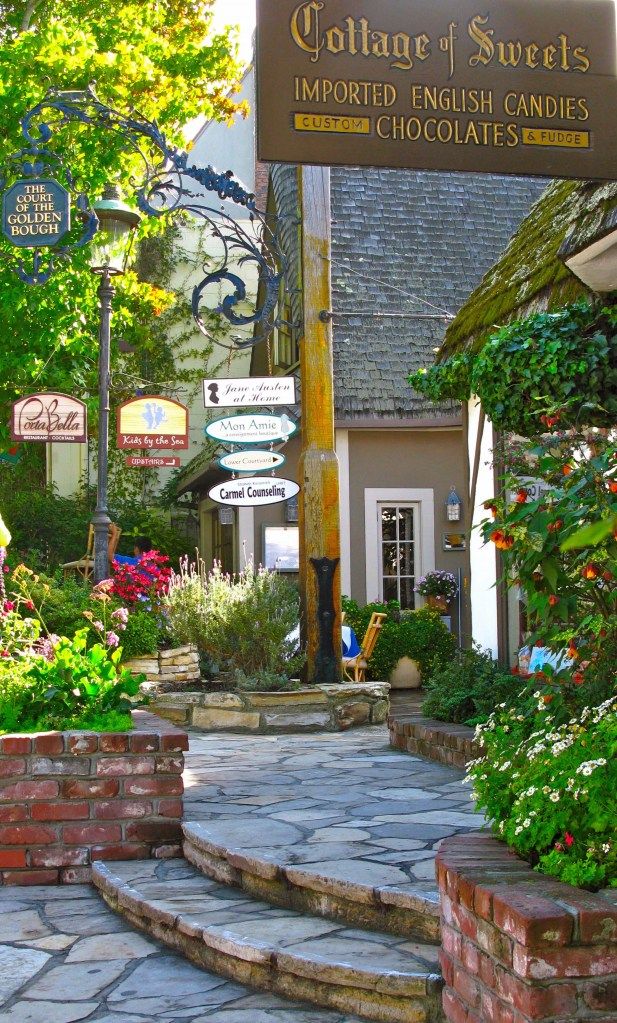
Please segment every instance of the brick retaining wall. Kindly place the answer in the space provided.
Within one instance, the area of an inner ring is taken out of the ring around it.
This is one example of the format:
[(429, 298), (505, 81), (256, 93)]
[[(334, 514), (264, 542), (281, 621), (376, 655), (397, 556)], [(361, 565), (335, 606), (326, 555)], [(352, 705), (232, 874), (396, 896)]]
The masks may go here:
[(534, 871), (503, 844), (487, 835), (461, 835), (444, 840), (437, 857), (437, 872), (441, 901), (442, 949), (440, 956), (444, 978), (443, 1007), (449, 1023), (523, 1023), (572, 1020), (581, 1023), (617, 1023), (617, 889), (595, 894), (576, 889)]
[(471, 760), (483, 755), (481, 747), (474, 739), (474, 729), (464, 725), (453, 724), (425, 718), (418, 714), (393, 714), (389, 715), (388, 724), (390, 735), (390, 743), (393, 747), (409, 753), (420, 755), (441, 763), (462, 768)]
[(79, 883), (89, 879), (92, 860), (143, 859), (155, 856), (179, 854), (181, 831), (184, 755), (188, 745), (188, 735), (151, 713), (134, 711), (134, 731), (122, 733), (102, 733), (82, 731), (0, 735), (0, 884), (36, 884)]

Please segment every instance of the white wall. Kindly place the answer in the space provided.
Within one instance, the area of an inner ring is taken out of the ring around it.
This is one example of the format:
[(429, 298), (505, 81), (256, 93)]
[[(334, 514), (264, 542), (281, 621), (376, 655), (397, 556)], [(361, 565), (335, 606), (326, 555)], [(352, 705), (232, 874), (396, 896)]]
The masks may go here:
[[(493, 469), (493, 455), (494, 433), (492, 424), (487, 420), (484, 427), (472, 529), (470, 543), (472, 634), (474, 641), (497, 657), (498, 646), (497, 596), (494, 587), (497, 578), (496, 551), (493, 544), (484, 545), (478, 525), (487, 515), (482, 503), (495, 496), (495, 489)], [(477, 434), (480, 417), (480, 403), (473, 397), (469, 404), (469, 430), (468, 434), (470, 477), (473, 473)]]

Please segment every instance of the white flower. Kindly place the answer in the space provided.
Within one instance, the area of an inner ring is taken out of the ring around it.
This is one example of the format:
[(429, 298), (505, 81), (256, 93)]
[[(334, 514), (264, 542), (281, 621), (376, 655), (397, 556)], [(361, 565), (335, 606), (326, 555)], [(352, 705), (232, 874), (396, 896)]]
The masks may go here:
[(560, 797), (559, 793), (555, 792), (552, 792), (549, 797), (550, 801), (554, 802), (555, 803), (559, 801)]
[(611, 847), (610, 843), (604, 843), (602, 846), (602, 851), (605, 853), (609, 853), (611, 848)]
[(526, 828), (530, 826), (531, 822), (530, 818), (526, 818), (523, 822), (523, 828)]

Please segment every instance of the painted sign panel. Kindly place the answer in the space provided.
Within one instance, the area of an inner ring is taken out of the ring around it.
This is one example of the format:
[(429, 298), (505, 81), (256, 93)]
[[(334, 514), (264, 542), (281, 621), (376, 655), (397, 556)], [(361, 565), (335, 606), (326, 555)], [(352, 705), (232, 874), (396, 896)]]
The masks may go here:
[(613, 0), (494, 0), (483, 6), (471, 0), (258, 0), (257, 65), (258, 152), (260, 160), (314, 164), (398, 167), (609, 179), (617, 178), (617, 134), (614, 129), (617, 88), (616, 10)]
[(25, 441), (86, 443), (87, 437), (87, 409), (83, 402), (75, 398), (59, 393), (51, 392), (34, 394), (21, 399), (13, 404), (11, 419), (11, 436), (13, 440)]
[(130, 400), (119, 407), (117, 411), (117, 447), (122, 450), (135, 448), (180, 450), (188, 448), (188, 410), (186, 406), (174, 400), (156, 395), (149, 395)]
[(229, 407), (292, 405), (296, 403), (296, 382), (294, 377), (267, 377), (265, 378), (250, 378), (211, 380), (203, 380), (204, 404), (206, 408)]
[(218, 464), (223, 468), (231, 472), (242, 472), (255, 473), (272, 470), (284, 464), (286, 459), (283, 455), (267, 450), (251, 449), (253, 450), (243, 450), (227, 454), (218, 459)]
[(20, 180), (7, 189), (3, 196), (3, 232), (13, 245), (20, 247), (37, 247), (54, 245), (70, 230), (70, 193), (61, 185), (52, 178)]
[(170, 457), (162, 456), (158, 457), (154, 456), (149, 457), (145, 456), (126, 456), (125, 463), (128, 467), (145, 468), (178, 468), (180, 465), (180, 458), (176, 457)]
[(296, 495), (300, 488), (294, 481), (282, 478), (253, 476), (246, 478), (238, 479), (217, 485), (209, 490), (209, 497), (217, 503), (239, 507), (253, 507), (281, 503)]
[(254, 444), (269, 443), (288, 439), (297, 430), (297, 425), (284, 412), (281, 416), (257, 413), (253, 414), (239, 415), (222, 418), (208, 423), (205, 428), (206, 434), (213, 439), (229, 443), (242, 444)]

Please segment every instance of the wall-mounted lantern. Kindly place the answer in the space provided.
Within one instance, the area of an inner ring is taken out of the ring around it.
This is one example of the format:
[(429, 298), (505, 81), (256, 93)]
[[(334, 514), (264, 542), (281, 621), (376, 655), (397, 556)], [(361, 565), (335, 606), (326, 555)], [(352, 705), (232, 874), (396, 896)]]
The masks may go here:
[(456, 491), (455, 487), (452, 485), (446, 503), (446, 517), (449, 522), (458, 522), (461, 520), (462, 508), (462, 502)]

